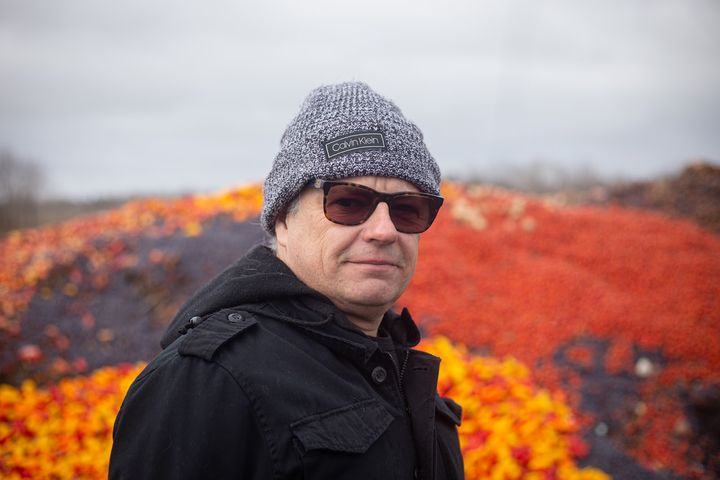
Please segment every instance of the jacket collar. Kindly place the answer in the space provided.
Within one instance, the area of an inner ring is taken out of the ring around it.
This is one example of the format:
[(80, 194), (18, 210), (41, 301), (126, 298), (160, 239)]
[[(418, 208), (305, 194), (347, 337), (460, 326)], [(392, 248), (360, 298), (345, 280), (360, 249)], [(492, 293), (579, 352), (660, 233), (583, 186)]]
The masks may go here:
[[(179, 336), (177, 330), (193, 316), (204, 316), (226, 308), (249, 305), (256, 307), (266, 303), (270, 308), (261, 308), (263, 314), (310, 329), (321, 336), (334, 338), (333, 342), (343, 342), (363, 350), (363, 356), (371, 355), (377, 347), (376, 343), (355, 327), (337, 307), (325, 296), (301, 282), (287, 265), (283, 262), (266, 246), (257, 246), (209, 282), (184, 304), (170, 324), (161, 342), (163, 349)], [(420, 339), (420, 333), (406, 308), (398, 315), (390, 310), (386, 313), (380, 327), (389, 334), (396, 343), (409, 348), (417, 345)]]

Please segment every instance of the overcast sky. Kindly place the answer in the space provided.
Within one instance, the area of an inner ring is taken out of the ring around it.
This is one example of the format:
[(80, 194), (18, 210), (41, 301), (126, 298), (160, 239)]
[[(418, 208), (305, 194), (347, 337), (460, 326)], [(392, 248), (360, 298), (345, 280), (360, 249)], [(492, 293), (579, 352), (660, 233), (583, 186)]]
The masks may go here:
[(278, 149), (280, 136), (308, 92), (318, 85), (361, 79), (397, 104), (423, 130), (428, 146), (447, 176), (483, 175), (540, 162), (574, 168), (585, 165), (604, 175), (642, 178), (676, 170), (698, 156), (720, 163), (720, 3), (715, 0), (569, 0), (379, 1), (185, 2), (152, 0), (86, 1), (0, 0), (0, 147), (36, 161), (46, 170), (48, 194), (77, 197), (155, 192), (210, 191), (264, 178)]

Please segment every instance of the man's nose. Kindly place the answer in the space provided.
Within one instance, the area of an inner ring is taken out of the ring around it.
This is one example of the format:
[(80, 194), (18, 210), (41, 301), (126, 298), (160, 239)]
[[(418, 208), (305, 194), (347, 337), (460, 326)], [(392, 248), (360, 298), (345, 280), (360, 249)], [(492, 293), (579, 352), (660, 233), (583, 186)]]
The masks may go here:
[(384, 202), (380, 202), (376, 207), (374, 211), (363, 225), (363, 238), (368, 241), (378, 241), (388, 243), (395, 241), (398, 237), (398, 233), (391, 219), (388, 204)]

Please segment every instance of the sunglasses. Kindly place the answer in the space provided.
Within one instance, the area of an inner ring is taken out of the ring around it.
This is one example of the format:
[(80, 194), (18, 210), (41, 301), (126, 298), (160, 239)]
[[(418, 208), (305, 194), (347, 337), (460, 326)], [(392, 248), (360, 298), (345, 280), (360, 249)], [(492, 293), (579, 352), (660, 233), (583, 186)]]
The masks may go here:
[(388, 205), (390, 217), (397, 231), (404, 233), (421, 233), (428, 229), (434, 220), (443, 202), (443, 197), (424, 193), (414, 192), (382, 193), (363, 185), (347, 182), (316, 179), (311, 185), (315, 188), (321, 188), (324, 193), (323, 202), (325, 217), (332, 222), (343, 225), (359, 225), (366, 221), (372, 214), (380, 202), (384, 202)]

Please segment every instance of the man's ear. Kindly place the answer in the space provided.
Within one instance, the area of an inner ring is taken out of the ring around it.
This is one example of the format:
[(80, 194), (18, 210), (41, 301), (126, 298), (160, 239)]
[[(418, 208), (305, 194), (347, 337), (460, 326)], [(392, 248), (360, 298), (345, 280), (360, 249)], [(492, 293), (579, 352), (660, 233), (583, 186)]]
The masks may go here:
[(288, 230), (287, 223), (287, 218), (288, 216), (286, 212), (284, 212), (276, 218), (275, 223), (275, 234), (278, 251), (286, 249), (287, 245)]

